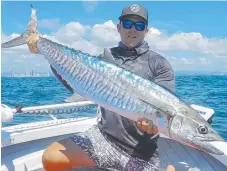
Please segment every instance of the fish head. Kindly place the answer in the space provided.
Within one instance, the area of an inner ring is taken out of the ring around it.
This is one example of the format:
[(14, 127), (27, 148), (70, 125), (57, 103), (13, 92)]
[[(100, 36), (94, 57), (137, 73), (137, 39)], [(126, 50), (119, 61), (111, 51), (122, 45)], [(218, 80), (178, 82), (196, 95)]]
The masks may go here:
[(221, 155), (224, 153), (218, 149), (213, 145), (209, 142), (218, 141), (224, 141), (222, 137), (215, 131), (207, 121), (200, 116), (197, 117), (199, 118), (194, 119), (187, 116), (181, 115), (175, 115), (170, 119), (169, 126), (169, 133), (171, 138), (186, 145), (190, 146), (204, 152)]

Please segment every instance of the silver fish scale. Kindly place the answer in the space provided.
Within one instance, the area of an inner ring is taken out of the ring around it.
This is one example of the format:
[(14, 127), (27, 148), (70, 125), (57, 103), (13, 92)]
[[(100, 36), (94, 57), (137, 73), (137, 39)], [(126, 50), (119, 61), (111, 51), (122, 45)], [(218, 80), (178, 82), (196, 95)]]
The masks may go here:
[(137, 104), (135, 99), (120, 87), (117, 85), (113, 84), (111, 80), (107, 79), (103, 76), (96, 73), (88, 70), (87, 71), (85, 67), (84, 68), (83, 72), (80, 73), (80, 77), (78, 80), (74, 80), (76, 85), (81, 85), (81, 87), (82, 91), (87, 93), (89, 95), (100, 100), (104, 103), (107, 103), (113, 105), (117, 107), (122, 108), (128, 111), (138, 111), (138, 109), (139, 105)]
[[(110, 106), (114, 106), (123, 110), (128, 113), (133, 112), (131, 113), (144, 114), (150, 116), (153, 109), (148, 104), (141, 101), (136, 96), (132, 95), (130, 87), (126, 89), (126, 85), (122, 86), (123, 82), (117, 83), (118, 76), (114, 77), (116, 70), (109, 67), (101, 67), (103, 73), (97, 72), (100, 67), (100, 62), (95, 58), (90, 57), (83, 53), (78, 53), (80, 51), (70, 50), (46, 39), (40, 38), (37, 44), (37, 47), (48, 60), (57, 70), (61, 74), (68, 78), (68, 83), (81, 93), (89, 97), (99, 101)], [(112, 75), (112, 77), (109, 76)]]
[[(42, 38), (37, 42), (37, 47), (41, 50), (43, 55), (47, 58), (49, 58), (49, 62), (58, 69), (57, 69), (62, 75), (67, 76), (68, 84), (77, 89), (81, 94), (85, 94), (89, 97), (96, 98), (93, 100), (100, 100), (104, 104), (113, 105), (118, 108), (121, 108), (127, 111), (145, 114), (151, 116), (154, 109), (161, 111), (166, 111), (167, 106), (165, 105), (159, 106), (163, 103), (158, 103), (160, 99), (154, 97), (154, 91), (151, 97), (144, 92), (150, 92), (146, 87), (142, 89), (144, 80), (140, 79), (135, 79), (132, 73), (127, 80), (127, 71), (120, 70), (116, 67), (111, 67), (106, 63), (101, 61), (94, 57), (88, 56), (80, 51), (70, 50), (55, 43)], [(144, 91), (138, 91), (132, 86), (132, 82), (137, 87)], [(145, 103), (135, 96), (139, 96)], [(135, 82), (141, 82), (137, 86)], [(147, 100), (148, 98), (150, 98), (148, 103)]]
[[(90, 59), (88, 59), (88, 65), (95, 69), (96, 73), (97, 71), (101, 74), (105, 73), (108, 77), (109, 78), (114, 81), (121, 85), (124, 85), (128, 89), (135, 90), (132, 92), (140, 97), (140, 98), (148, 103), (152, 104), (157, 107), (163, 111), (170, 111), (166, 109), (168, 109), (172, 108), (172, 112), (178, 105), (179, 107), (180, 100), (174, 96), (170, 93), (169, 93), (165, 90), (160, 89), (156, 84), (146, 80), (142, 79), (142, 78), (135, 75), (134, 74), (117, 67), (112, 66), (114, 65), (108, 66), (108, 64), (96, 58), (90, 57)], [(178, 111), (183, 109), (181, 108), (176, 110), (178, 110)], [(185, 107), (184, 104), (183, 107)], [(167, 103), (162, 103), (165, 102)]]
[[(90, 72), (90, 76), (88, 73), (87, 75), (83, 77), (87, 80), (87, 83), (90, 83), (89, 86), (83, 85), (85, 88), (85, 92), (89, 92), (89, 93), (94, 95), (94, 97), (97, 97), (102, 100), (119, 107), (134, 111), (137, 108), (135, 100), (129, 95), (128, 91), (122, 90), (125, 87), (120, 86), (121, 83), (116, 84), (116, 82), (112, 81), (117, 79), (110, 77), (107, 78), (103, 76), (96, 72)], [(88, 64), (94, 68), (96, 69), (100, 67), (100, 63), (96, 62), (96, 58), (92, 58), (87, 60)], [(114, 71), (107, 68), (109, 67), (101, 67), (103, 72), (106, 73), (110, 73)], [(147, 109), (143, 107), (143, 111), (147, 111)]]
[[(138, 95), (145, 101), (152, 104), (160, 109), (165, 112), (168, 111), (167, 109), (175, 107), (179, 106), (179, 99), (174, 96), (171, 94), (159, 88), (155, 83), (149, 82), (146, 80), (144, 80), (134, 74), (117, 67), (113, 67), (113, 65), (109, 66), (108, 65), (108, 64), (102, 61), (95, 57), (93, 57), (88, 54), (83, 53), (83, 52), (68, 48), (63, 47), (55, 43), (53, 44), (57, 46), (56, 50), (59, 49), (66, 54), (67, 54), (77, 60), (79, 59), (81, 63), (82, 63), (87, 66), (87, 68), (96, 70), (93, 72), (99, 72), (101, 76), (104, 73), (109, 78), (115, 82), (119, 83), (120, 85), (124, 84), (124, 86), (128, 89), (132, 89), (136, 88), (139, 91), (134, 91), (133, 93)], [(160, 102), (161, 100), (162, 102), (161, 104)], [(163, 103), (164, 101), (167, 103)], [(177, 110), (181, 110), (183, 109), (179, 109)]]

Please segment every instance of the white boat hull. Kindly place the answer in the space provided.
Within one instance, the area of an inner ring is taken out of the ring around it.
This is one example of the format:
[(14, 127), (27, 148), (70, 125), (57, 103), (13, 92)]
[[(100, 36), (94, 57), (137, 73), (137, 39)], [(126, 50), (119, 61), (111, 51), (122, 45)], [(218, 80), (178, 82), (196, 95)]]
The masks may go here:
[(2, 148), (1, 171), (28, 171), (37, 169), (42, 167), (42, 155), (44, 150), (52, 143), (58, 140), (62, 139), (75, 133), (82, 132), (94, 125), (96, 122), (96, 118), (89, 118), (83, 117), (85, 118), (79, 118), (55, 120), (39, 122), (20, 125), (13, 126), (2, 128), (2, 136), (1, 141)]
[[(38, 169), (42, 169), (42, 155), (44, 150), (52, 143), (56, 141), (64, 138), (72, 134), (82, 132), (86, 130), (95, 124), (96, 124), (96, 118), (82, 118), (78, 119), (69, 119), (55, 120), (33, 123), (26, 124), (2, 128), (2, 164), (1, 171), (30, 171)], [(160, 156), (161, 168), (166, 168), (170, 164), (174, 166), (181, 171), (187, 171), (193, 168), (196, 168), (202, 171), (227, 171), (227, 156), (213, 156), (183, 145), (161, 135), (158, 141), (159, 152)]]

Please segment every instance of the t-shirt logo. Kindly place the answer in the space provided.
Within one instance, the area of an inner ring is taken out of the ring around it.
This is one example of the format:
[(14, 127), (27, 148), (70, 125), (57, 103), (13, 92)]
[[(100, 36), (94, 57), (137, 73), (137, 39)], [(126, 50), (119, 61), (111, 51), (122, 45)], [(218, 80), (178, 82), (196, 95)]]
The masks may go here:
[(131, 11), (136, 12), (138, 12), (140, 9), (138, 5), (135, 4), (130, 7)]

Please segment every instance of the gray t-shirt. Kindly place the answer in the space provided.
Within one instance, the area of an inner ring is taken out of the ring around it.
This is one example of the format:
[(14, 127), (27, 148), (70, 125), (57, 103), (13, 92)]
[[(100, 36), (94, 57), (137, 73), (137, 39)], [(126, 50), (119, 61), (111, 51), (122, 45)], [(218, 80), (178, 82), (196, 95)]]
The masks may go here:
[[(165, 58), (154, 52), (150, 50), (148, 44), (144, 41), (141, 45), (137, 47), (133, 50), (129, 50), (121, 44), (117, 47), (111, 48), (110, 51), (113, 55), (108, 55), (111, 53), (104, 53), (99, 56), (111, 63), (114, 63), (144, 78), (155, 82), (158, 84), (163, 86), (173, 92), (175, 88), (175, 83), (174, 74), (173, 70), (170, 64)], [(140, 157), (148, 155), (152, 155), (152, 151), (154, 151), (157, 147), (156, 143), (157, 139), (152, 139), (152, 135), (145, 134), (139, 130), (135, 122), (130, 120), (115, 113), (105, 109), (99, 106), (97, 111), (100, 116), (99, 128), (113, 141), (120, 146), (126, 151), (131, 154), (135, 154), (135, 155)]]

